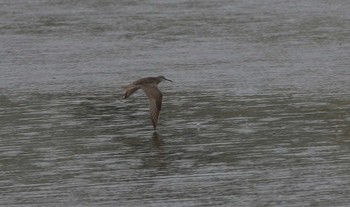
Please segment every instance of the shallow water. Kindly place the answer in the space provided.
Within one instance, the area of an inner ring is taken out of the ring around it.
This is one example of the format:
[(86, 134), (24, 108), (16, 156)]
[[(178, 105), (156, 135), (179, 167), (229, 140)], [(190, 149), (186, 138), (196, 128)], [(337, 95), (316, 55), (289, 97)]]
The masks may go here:
[[(349, 4), (346, 0), (332, 1), (301, 1), (296, 4), (289, 1), (167, 1), (53, 1), (32, 0), (28, 1), (0, 1), (0, 116), (0, 206), (249, 206), (347, 206), (350, 202), (350, 163), (350, 101), (349, 97), (350, 83), (349, 55), (350, 43)], [(164, 96), (162, 110), (157, 132), (152, 131), (147, 98), (139, 91), (127, 100), (120, 100), (122, 93), (120, 86), (145, 76), (156, 76), (161, 74), (174, 81), (159, 84)]]

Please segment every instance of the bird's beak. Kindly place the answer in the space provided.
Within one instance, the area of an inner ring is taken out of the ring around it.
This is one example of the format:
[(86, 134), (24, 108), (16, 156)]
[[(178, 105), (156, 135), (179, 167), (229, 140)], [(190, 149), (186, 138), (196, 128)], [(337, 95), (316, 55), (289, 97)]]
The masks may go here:
[(165, 78), (164, 79), (168, 81), (173, 82), (173, 81)]

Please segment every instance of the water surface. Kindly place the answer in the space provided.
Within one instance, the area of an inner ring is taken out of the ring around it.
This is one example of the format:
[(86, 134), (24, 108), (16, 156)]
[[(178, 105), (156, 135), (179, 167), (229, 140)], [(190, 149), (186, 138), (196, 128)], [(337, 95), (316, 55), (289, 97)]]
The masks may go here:
[[(311, 0), (295, 3), (283, 0), (252, 1), (121, 1), (46, 1), (42, 0), (6, 1), (0, 2), (0, 138), (0, 205), (5, 206), (283, 206), (347, 206), (350, 202), (350, 163), (350, 118), (349, 45), (350, 23), (349, 2), (342, 0), (332, 2)], [(147, 99), (140, 90), (126, 101), (121, 101), (121, 86), (141, 77), (163, 75), (174, 81), (159, 84), (163, 94), (163, 105), (157, 132), (152, 131)]]

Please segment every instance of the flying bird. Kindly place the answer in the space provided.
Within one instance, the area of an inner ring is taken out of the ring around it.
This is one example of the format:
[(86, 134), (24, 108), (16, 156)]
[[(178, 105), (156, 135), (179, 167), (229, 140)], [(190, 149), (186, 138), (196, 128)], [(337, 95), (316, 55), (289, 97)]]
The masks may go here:
[(147, 96), (149, 100), (150, 108), (151, 119), (153, 126), (154, 129), (156, 129), (157, 124), (159, 117), (160, 112), (162, 103), (162, 94), (158, 87), (157, 86), (161, 81), (166, 80), (172, 82), (174, 81), (167, 79), (163, 76), (158, 76), (156, 77), (148, 77), (139, 79), (133, 82), (132, 83), (122, 87), (124, 90), (123, 100), (127, 98), (139, 89), (141, 88)]

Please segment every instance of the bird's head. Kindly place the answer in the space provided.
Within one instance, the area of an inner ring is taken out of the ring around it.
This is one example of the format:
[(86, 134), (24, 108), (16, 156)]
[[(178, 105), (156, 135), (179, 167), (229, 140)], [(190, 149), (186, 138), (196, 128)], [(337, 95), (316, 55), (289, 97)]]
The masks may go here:
[(174, 81), (168, 79), (163, 76), (158, 76), (158, 79), (159, 77), (161, 81), (164, 80), (172, 82)]

